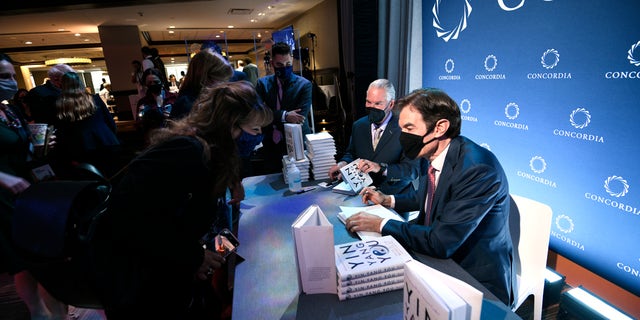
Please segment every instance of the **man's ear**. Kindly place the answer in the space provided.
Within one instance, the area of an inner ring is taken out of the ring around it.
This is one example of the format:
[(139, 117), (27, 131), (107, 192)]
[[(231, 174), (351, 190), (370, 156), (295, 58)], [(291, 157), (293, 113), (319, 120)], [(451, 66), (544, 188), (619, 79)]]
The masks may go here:
[(450, 124), (449, 120), (445, 119), (441, 119), (437, 121), (436, 124), (434, 131), (435, 135), (436, 135), (439, 137), (443, 136), (448, 130), (450, 126)]

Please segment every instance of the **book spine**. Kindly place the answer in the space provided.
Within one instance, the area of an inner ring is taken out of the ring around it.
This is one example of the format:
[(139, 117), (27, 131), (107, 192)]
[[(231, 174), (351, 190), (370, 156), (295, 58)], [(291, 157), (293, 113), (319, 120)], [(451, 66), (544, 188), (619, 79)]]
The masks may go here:
[(376, 294), (391, 291), (402, 289), (404, 287), (404, 283), (403, 282), (390, 285), (375, 288), (367, 290), (359, 291), (354, 292), (345, 294), (338, 292), (338, 296), (340, 301)]
[(392, 271), (365, 277), (348, 280), (344, 280), (337, 279), (339, 280), (338, 285), (343, 287), (351, 285), (355, 285), (367, 283), (374, 281), (382, 280), (387, 279), (398, 277), (404, 277), (404, 270), (402, 269)]
[(366, 277), (383, 273), (398, 270), (404, 268), (404, 263), (400, 263), (398, 264), (394, 264), (367, 270), (356, 272), (345, 274), (339, 274), (340, 281), (346, 281)]
[(379, 280), (362, 284), (344, 286), (338, 285), (338, 292), (342, 294), (354, 293), (359, 291), (363, 291), (385, 286), (391, 285), (404, 282), (404, 276), (398, 277)]

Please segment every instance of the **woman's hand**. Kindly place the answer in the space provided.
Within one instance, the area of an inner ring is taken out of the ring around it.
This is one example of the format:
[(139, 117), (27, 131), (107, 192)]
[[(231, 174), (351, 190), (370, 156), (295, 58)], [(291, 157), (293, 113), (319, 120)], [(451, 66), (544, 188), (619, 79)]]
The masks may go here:
[(30, 183), (24, 179), (13, 175), (2, 172), (0, 172), (0, 187), (4, 188), (4, 189), (8, 190), (14, 194), (17, 194), (23, 191), (29, 187)]
[(220, 268), (227, 261), (221, 255), (213, 251), (209, 250), (204, 250), (204, 259), (201, 265), (196, 273), (197, 278), (201, 280), (205, 280), (212, 275), (214, 270)]
[(231, 192), (232, 198), (229, 202), (230, 205), (239, 205), (241, 201), (245, 199), (245, 191), (243, 186), (241, 182), (238, 182), (234, 184), (235, 185), (231, 188)]

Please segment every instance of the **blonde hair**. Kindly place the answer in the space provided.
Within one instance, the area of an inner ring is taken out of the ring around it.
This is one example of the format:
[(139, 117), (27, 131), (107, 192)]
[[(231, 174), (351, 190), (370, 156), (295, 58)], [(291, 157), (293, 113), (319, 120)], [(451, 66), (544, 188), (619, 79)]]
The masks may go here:
[(56, 117), (61, 120), (73, 122), (85, 119), (91, 116), (95, 113), (97, 108), (94, 104), (92, 96), (87, 93), (77, 73), (73, 72), (67, 72), (62, 76), (61, 85), (62, 92), (56, 103)]

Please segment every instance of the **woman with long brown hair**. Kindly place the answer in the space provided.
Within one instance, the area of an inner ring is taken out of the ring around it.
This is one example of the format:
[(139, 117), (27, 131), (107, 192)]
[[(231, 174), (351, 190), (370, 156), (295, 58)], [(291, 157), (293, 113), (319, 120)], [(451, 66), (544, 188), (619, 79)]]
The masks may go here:
[(254, 89), (248, 82), (219, 84), (203, 93), (188, 116), (152, 133), (150, 137), (150, 146), (131, 162), (112, 193), (110, 208), (96, 235), (96, 264), (97, 286), (102, 297), (107, 316), (111, 319), (154, 318), (183, 319), (191, 302), (191, 294), (198, 282), (208, 279), (212, 271), (221, 267), (225, 260), (218, 254), (208, 249), (204, 250), (201, 241), (217, 218), (218, 202), (223, 199), (228, 188), (237, 186), (240, 182), (238, 143), (244, 135), (261, 136), (261, 128), (272, 120), (271, 111), (259, 103)]

